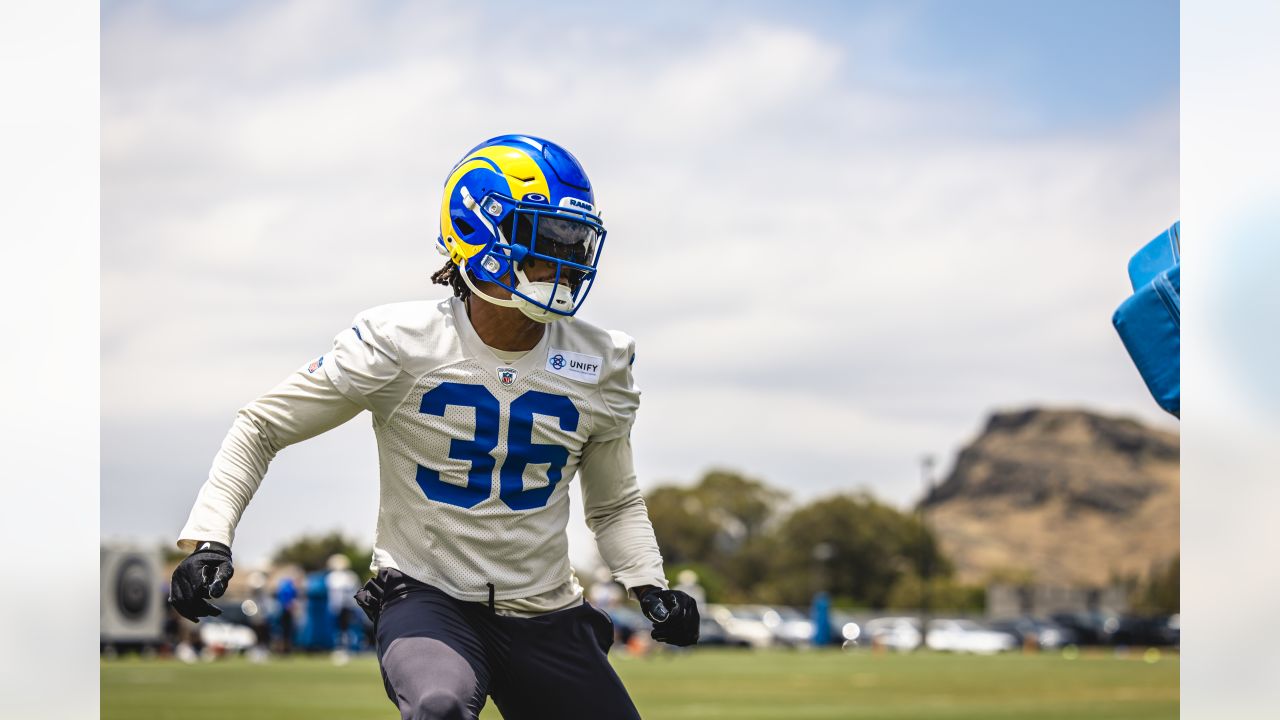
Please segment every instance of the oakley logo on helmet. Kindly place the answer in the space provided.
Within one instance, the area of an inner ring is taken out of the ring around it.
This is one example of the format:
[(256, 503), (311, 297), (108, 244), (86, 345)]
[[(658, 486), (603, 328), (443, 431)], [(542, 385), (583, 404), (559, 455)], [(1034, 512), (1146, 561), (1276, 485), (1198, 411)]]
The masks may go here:
[(545, 195), (538, 193), (526, 193), (523, 198), (523, 200), (531, 202), (539, 202), (546, 203), (548, 200)]

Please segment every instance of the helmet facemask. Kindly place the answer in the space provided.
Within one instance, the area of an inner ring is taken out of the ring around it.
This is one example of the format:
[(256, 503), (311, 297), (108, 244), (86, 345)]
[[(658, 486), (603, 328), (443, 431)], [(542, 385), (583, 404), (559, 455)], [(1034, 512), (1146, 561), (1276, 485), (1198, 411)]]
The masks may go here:
[[(544, 323), (572, 316), (581, 305), (593, 284), (605, 232), (597, 216), (584, 211), (537, 202), (521, 201), (496, 193), (489, 193), (479, 200), (466, 203), (474, 218), (497, 237), (488, 249), (467, 259), (462, 275), (474, 294), (496, 305), (519, 308), (528, 318)], [(498, 298), (480, 290), (470, 278), (471, 273), (478, 280), (495, 284), (511, 293), (510, 299)], [(528, 273), (545, 265), (548, 269), (531, 281)], [(470, 200), (469, 193), (463, 188), (464, 199)]]

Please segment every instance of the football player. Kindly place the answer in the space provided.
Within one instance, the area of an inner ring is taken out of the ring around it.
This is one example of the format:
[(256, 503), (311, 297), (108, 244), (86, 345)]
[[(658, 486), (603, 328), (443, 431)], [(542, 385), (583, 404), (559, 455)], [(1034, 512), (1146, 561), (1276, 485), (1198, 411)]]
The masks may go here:
[(331, 350), (240, 411), (215, 460), (177, 544), (192, 553), (174, 571), (170, 603), (190, 620), (219, 613), (207, 600), (221, 596), (232, 574), (231, 547), (237, 523), (277, 451), (370, 412), (380, 454), (380, 500), (372, 568), (377, 573), (359, 596), (376, 625), (377, 650), (386, 692), (405, 718), (475, 718), (490, 695), (506, 719), (563, 717), (636, 718), (638, 712), (606, 657), (613, 633), (609, 617), (586, 602), (567, 555), (569, 484), (578, 475), (587, 522), (614, 577), (637, 598), (657, 640), (685, 647), (698, 641), (699, 610), (689, 595), (667, 588), (662, 561), (634, 471), (629, 436), (640, 396), (632, 377), (634, 340), (573, 319), (594, 283), (605, 233), (589, 179), (576, 159), (557, 144), (522, 134), (490, 138), (467, 153), (449, 174), (444, 187), (438, 249), (450, 259), (432, 279), (453, 289), (449, 300), (396, 303), (361, 312), (335, 339)]

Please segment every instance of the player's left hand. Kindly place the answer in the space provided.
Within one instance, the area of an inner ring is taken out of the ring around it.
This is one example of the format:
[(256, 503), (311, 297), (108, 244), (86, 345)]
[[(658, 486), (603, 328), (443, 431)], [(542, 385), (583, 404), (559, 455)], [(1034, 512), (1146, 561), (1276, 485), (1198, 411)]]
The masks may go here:
[(171, 581), (169, 603), (180, 615), (194, 622), (199, 622), (199, 617), (220, 615), (222, 611), (207, 600), (220, 597), (225, 591), (234, 571), (229, 547), (219, 542), (204, 542), (175, 568)]
[(682, 647), (698, 643), (700, 628), (700, 616), (696, 601), (689, 595), (681, 591), (652, 588), (643, 594), (638, 600), (643, 613), (654, 625), (652, 636), (655, 640)]

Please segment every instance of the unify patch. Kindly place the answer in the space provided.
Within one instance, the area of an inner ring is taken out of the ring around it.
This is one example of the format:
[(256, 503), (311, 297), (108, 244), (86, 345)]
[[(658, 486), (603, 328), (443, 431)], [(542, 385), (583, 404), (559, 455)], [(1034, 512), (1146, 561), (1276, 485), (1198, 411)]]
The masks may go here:
[(558, 349), (552, 347), (548, 352), (546, 370), (555, 374), (585, 383), (594, 384), (598, 382), (602, 366), (602, 357), (594, 356)]

